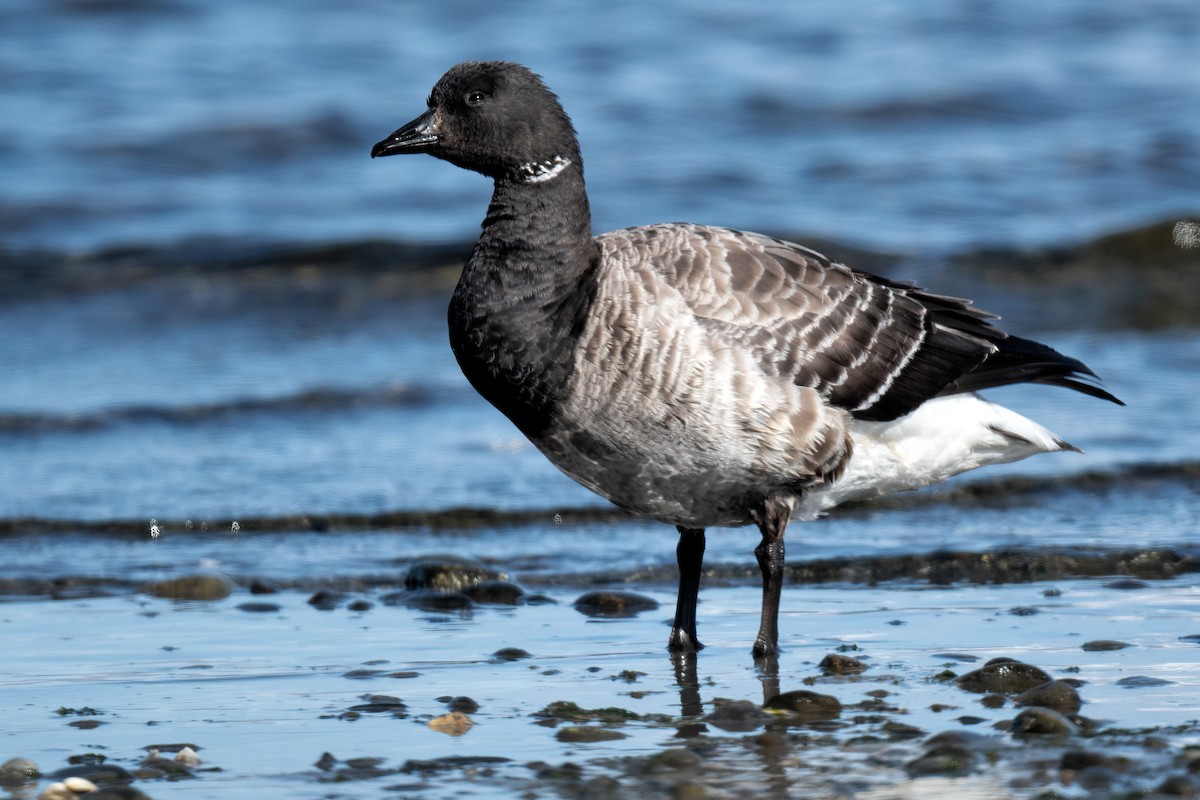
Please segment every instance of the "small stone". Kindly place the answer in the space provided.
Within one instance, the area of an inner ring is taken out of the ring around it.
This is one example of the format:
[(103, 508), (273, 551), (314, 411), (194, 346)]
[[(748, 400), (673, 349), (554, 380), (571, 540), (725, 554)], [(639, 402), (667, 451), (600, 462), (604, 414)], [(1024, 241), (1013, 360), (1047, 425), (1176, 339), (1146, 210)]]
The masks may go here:
[(196, 752), (190, 747), (183, 747), (176, 755), (174, 760), (192, 768), (198, 766), (202, 761)]
[(693, 769), (701, 765), (701, 757), (691, 750), (684, 748), (667, 748), (647, 758), (642, 766), (644, 772), (649, 773), (674, 772)]
[(979, 700), (980, 704), (987, 708), (993, 709), (1003, 707), (1007, 701), (1003, 695), (992, 693), (984, 696)]
[(1057, 680), (1031, 688), (1022, 693), (1015, 698), (1015, 704), (1019, 706), (1038, 706), (1051, 709), (1064, 714), (1074, 714), (1078, 712), (1081, 706), (1081, 699), (1073, 686), (1065, 681)]
[(224, 599), (232, 593), (235, 587), (232, 581), (220, 575), (208, 574), (187, 576), (145, 584), (139, 589), (143, 593), (165, 599), (185, 601), (212, 601)]
[(496, 651), (492, 655), (492, 660), (498, 662), (507, 662), (527, 659), (532, 657), (530, 653), (520, 648), (514, 647), (506, 647)]
[(432, 719), (428, 724), (428, 728), (455, 737), (465, 735), (473, 726), (473, 722), (467, 714), (457, 711), (452, 711)]
[(269, 594), (274, 594), (280, 591), (280, 586), (272, 581), (261, 579), (253, 579), (248, 587), (249, 592), (254, 595)]
[(808, 721), (819, 720), (827, 720), (837, 718), (841, 712), (841, 703), (834, 697), (807, 690), (793, 690), (777, 695), (769, 700), (764, 705), (764, 709), (790, 712)]
[(85, 778), (77, 776), (71, 776), (64, 779), (62, 783), (70, 791), (76, 794), (83, 794), (89, 792), (93, 792), (98, 789), (97, 785), (93, 783)]
[(932, 748), (921, 756), (906, 764), (906, 769), (911, 776), (929, 776), (933, 775), (950, 776), (958, 776), (967, 774), (970, 770), (975, 756), (971, 751), (961, 746), (947, 745), (941, 745)]
[(18, 757), (9, 759), (0, 765), (0, 786), (15, 786), (36, 780), (41, 774), (36, 763), (30, 759)]
[(335, 609), (343, 602), (345, 595), (338, 591), (322, 589), (315, 592), (307, 601), (308, 604), (319, 610), (326, 611), (330, 611)]
[(704, 720), (718, 728), (730, 732), (749, 732), (763, 726), (770, 719), (769, 715), (753, 702), (746, 700), (736, 700), (721, 702)]
[(1120, 578), (1104, 584), (1104, 588), (1119, 590), (1140, 590), (1150, 588), (1149, 582), (1134, 578)]
[(480, 562), (455, 556), (444, 555), (421, 558), (413, 562), (406, 573), (404, 584), (408, 590), (427, 589), (460, 592), (496, 575)]
[(1005, 660), (993, 659), (980, 668), (958, 678), (956, 682), (959, 687), (969, 692), (1011, 694), (1022, 692), (1041, 684), (1049, 682), (1052, 678), (1040, 668), (1010, 659)]
[(576, 610), (588, 616), (604, 618), (618, 618), (631, 617), (645, 611), (657, 609), (660, 604), (652, 598), (623, 590), (599, 590), (586, 593), (578, 598), (573, 605)]
[(1033, 616), (1041, 612), (1038, 608), (1030, 606), (1018, 606), (1009, 609), (1009, 613), (1015, 616)]
[(1164, 795), (1169, 797), (1194, 798), (1200, 796), (1200, 785), (1192, 777), (1185, 775), (1174, 775), (1167, 778), (1154, 790), (1156, 794)]
[(514, 606), (521, 604), (525, 601), (525, 591), (519, 586), (511, 582), (497, 579), (489, 579), (481, 582), (466, 589), (465, 594), (477, 603)]
[(1099, 652), (1120, 650), (1132, 646), (1127, 643), (1114, 640), (1094, 640), (1084, 643), (1081, 647), (1084, 651), (1091, 652)]
[(556, 733), (556, 739), (561, 742), (568, 743), (590, 743), (617, 740), (627, 738), (627, 734), (610, 729), (592, 726), (572, 726), (559, 727)]
[(1023, 709), (1012, 721), (1011, 731), (1014, 736), (1045, 735), (1066, 735), (1074, 733), (1076, 729), (1075, 724), (1058, 712), (1050, 709), (1037, 707)]
[(465, 593), (458, 591), (449, 591), (429, 589), (420, 589), (402, 594), (403, 605), (415, 609), (434, 612), (445, 611), (459, 611), (471, 608), (474, 604)]
[(827, 654), (818, 665), (826, 676), (859, 674), (868, 669), (868, 664), (856, 658), (839, 654)]
[(1129, 676), (1116, 681), (1116, 685), (1126, 688), (1145, 688), (1169, 685), (1174, 681), (1147, 676)]
[(238, 605), (237, 609), (244, 612), (251, 613), (275, 613), (281, 611), (281, 606), (275, 603), (263, 602), (246, 602)]
[(450, 699), (447, 704), (451, 711), (456, 711), (468, 714), (477, 712), (479, 709), (479, 704), (474, 700), (467, 696), (458, 696)]

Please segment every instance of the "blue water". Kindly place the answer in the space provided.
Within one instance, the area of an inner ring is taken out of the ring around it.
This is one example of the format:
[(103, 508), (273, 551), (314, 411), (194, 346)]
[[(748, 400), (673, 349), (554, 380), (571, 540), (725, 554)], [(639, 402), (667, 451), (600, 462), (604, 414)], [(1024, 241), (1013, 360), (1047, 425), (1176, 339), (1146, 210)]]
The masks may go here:
[(0, 175), (0, 245), (75, 250), (129, 242), (169, 242), (188, 237), (231, 237), (238, 240), (459, 239), (473, 235), (488, 191), (482, 179), (427, 160), (370, 162), (369, 146), (422, 110), (428, 89), (446, 67), (467, 58), (503, 58), (528, 63), (558, 92), (581, 134), (598, 230), (676, 218), (756, 229), (809, 232), (890, 250), (916, 251), (979, 242), (1061, 242), (1196, 209), (1200, 175), (1200, 12), (1192, 0), (1149, 0), (1140, 3), (931, 0), (898, 4), (871, 0), (819, 3), (483, 3), (464, 0), (424, 3), (359, 0), (246, 3), (194, 0), (8, 0), (0, 10)]

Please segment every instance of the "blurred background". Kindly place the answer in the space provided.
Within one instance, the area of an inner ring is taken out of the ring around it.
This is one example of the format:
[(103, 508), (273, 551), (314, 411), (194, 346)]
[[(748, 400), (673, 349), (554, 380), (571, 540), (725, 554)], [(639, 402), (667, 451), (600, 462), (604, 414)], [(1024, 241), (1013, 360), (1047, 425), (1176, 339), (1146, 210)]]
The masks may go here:
[[(491, 193), (485, 179), (428, 158), (370, 160), (370, 145), (422, 111), (429, 89), (445, 69), (463, 59), (509, 59), (529, 64), (560, 95), (581, 136), (596, 230), (674, 219), (719, 224), (814, 240), (854, 264), (965, 295), (1092, 364), (1138, 410), (1122, 413), (1061, 392), (1035, 390), (1024, 409), (1090, 451), (1092, 460), (1050, 460), (1046, 470), (1189, 458), (1195, 454), (1196, 254), (1173, 244), (1170, 226), (1200, 209), (1200, 11), (1193, 0), (1124, 2), (993, 0), (606, 3), (341, 0), (276, 3), (211, 0), (6, 0), (0, 17), (0, 366), (0, 519), (175, 520), (446, 508), (554, 508), (599, 502), (558, 474), (465, 385), (445, 344), (444, 304)], [(1190, 420), (1183, 434), (1153, 423), (1165, 417)]]

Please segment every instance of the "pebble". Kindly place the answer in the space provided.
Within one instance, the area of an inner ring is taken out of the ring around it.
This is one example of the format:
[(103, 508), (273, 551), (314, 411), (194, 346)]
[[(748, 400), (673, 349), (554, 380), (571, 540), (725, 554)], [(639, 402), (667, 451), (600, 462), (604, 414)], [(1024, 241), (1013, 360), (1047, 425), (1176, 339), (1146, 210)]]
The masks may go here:
[(721, 702), (704, 720), (718, 728), (730, 732), (749, 732), (763, 726), (770, 719), (770, 715), (765, 712), (756, 704), (747, 700), (720, 701)]
[(455, 737), (465, 735), (473, 726), (473, 722), (468, 715), (459, 711), (452, 711), (429, 720), (428, 728)]
[(574, 608), (587, 616), (607, 618), (620, 618), (634, 616), (645, 611), (657, 609), (660, 604), (652, 598), (624, 590), (598, 590), (582, 594), (573, 604)]
[(629, 735), (622, 732), (595, 726), (571, 725), (558, 728), (556, 735), (556, 739), (561, 742), (568, 743), (587, 743), (609, 741), (624, 739)]
[(1094, 652), (1113, 651), (1122, 649), (1132, 646), (1124, 642), (1113, 640), (1094, 640), (1084, 643), (1081, 647), (1081, 649), (1088, 652)]
[(406, 589), (426, 589), (460, 592), (485, 580), (496, 577), (494, 573), (479, 561), (453, 556), (444, 555), (419, 558), (411, 564), (405, 576), (404, 583)]
[(315, 592), (307, 601), (308, 604), (319, 610), (328, 611), (336, 609), (344, 599), (345, 595), (339, 591), (323, 589)]
[(1071, 684), (1061, 680), (1057, 680), (1031, 688), (1022, 693), (1015, 698), (1015, 704), (1019, 706), (1038, 706), (1050, 709), (1065, 714), (1074, 714), (1078, 712), (1082, 703), (1077, 691)]
[(477, 603), (515, 606), (525, 602), (525, 591), (519, 586), (512, 582), (498, 579), (488, 579), (465, 589), (465, 594)]
[(1075, 733), (1077, 729), (1076, 725), (1064, 715), (1051, 709), (1039, 707), (1032, 707), (1022, 710), (1013, 720), (1011, 726), (1011, 733), (1015, 736), (1042, 735), (1066, 735)]
[(1174, 681), (1148, 676), (1142, 676), (1130, 676), (1116, 680), (1116, 685), (1126, 688), (1145, 688), (1154, 687), (1172, 684)]
[(39, 800), (73, 800), (85, 794), (97, 791), (98, 787), (90, 781), (84, 778), (73, 776), (67, 778), (60, 782), (55, 782), (48, 785), (39, 796)]
[(841, 703), (835, 697), (821, 694), (808, 690), (792, 690), (775, 696), (764, 704), (764, 709), (790, 712), (806, 720), (827, 720), (837, 718), (841, 712)]
[(244, 612), (251, 613), (275, 613), (280, 611), (281, 607), (279, 604), (266, 602), (246, 602), (238, 605), (237, 609)]
[(392, 599), (399, 600), (401, 604), (414, 609), (425, 611), (458, 611), (468, 609), (473, 606), (472, 600), (464, 593), (460, 591), (429, 589), (420, 589), (400, 594), (393, 599), (393, 595), (387, 595), (384, 599), (385, 603), (391, 604)]
[(40, 774), (39, 768), (35, 762), (26, 758), (17, 757), (9, 759), (0, 765), (0, 786), (12, 786), (17, 785), (35, 780)]
[(818, 665), (825, 676), (846, 675), (852, 675), (859, 674), (868, 669), (868, 664), (856, 658), (839, 654), (827, 654)]
[(492, 655), (493, 662), (509, 662), (531, 658), (532, 656), (528, 651), (515, 647), (506, 647), (495, 651)]
[(165, 599), (188, 601), (213, 601), (226, 598), (232, 593), (235, 587), (232, 581), (223, 576), (214, 574), (203, 574), (182, 577), (145, 584), (139, 589), (143, 593)]
[(980, 693), (1016, 694), (1052, 680), (1051, 676), (1037, 667), (1010, 659), (993, 659), (977, 670), (964, 674), (956, 680), (957, 685), (966, 691)]

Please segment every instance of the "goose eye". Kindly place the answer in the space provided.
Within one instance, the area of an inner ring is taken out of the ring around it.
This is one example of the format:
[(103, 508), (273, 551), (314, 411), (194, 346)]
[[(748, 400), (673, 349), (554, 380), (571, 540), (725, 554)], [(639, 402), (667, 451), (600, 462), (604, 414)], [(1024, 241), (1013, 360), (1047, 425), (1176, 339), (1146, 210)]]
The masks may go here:
[(478, 106), (485, 100), (485, 93), (478, 91), (471, 91), (466, 94), (465, 100), (468, 105), (473, 106)]

